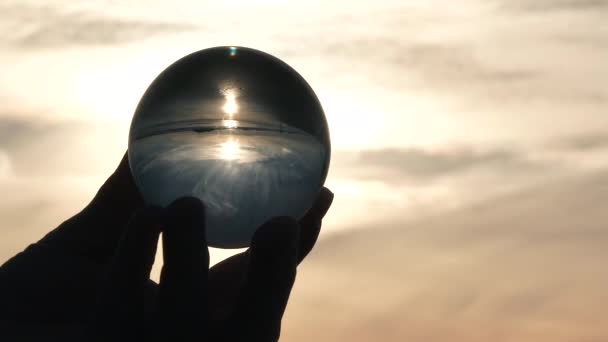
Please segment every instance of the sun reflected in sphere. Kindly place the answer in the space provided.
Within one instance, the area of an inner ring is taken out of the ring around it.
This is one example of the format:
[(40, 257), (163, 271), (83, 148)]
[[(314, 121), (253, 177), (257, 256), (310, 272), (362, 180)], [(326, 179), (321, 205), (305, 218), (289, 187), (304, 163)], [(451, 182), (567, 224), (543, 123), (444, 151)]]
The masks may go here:
[(225, 95), (226, 101), (223, 107), (222, 108), (224, 112), (230, 116), (234, 115), (238, 110), (238, 105), (236, 101), (236, 94), (233, 90), (228, 90)]
[(207, 218), (207, 242), (211, 247), (236, 248), (248, 246), (256, 229), (274, 216), (290, 216), (300, 219), (310, 207), (324, 182), (328, 170), (330, 154), (329, 132), (323, 110), (314, 92), (299, 74), (277, 58), (253, 49), (238, 47), (218, 47), (200, 51), (184, 57), (163, 71), (149, 87), (137, 107), (131, 126), (129, 140), (129, 160), (136, 184), (148, 204), (164, 206), (183, 196), (196, 196), (205, 203)]
[(239, 158), (240, 147), (238, 141), (232, 138), (230, 138), (230, 139), (220, 145), (220, 158), (226, 160), (234, 160)]

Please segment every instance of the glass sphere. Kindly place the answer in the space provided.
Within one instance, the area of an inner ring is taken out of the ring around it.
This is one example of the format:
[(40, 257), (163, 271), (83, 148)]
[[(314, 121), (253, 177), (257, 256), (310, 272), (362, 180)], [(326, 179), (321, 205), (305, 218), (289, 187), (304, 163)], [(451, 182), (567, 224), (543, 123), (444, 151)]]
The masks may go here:
[(147, 204), (166, 206), (176, 199), (185, 196), (194, 196), (205, 202), (207, 217), (207, 239), (210, 246), (224, 248), (236, 248), (248, 246), (255, 230), (265, 222), (275, 216), (302, 217), (312, 204), (325, 180), (329, 166), (330, 150), (329, 131), (322, 107), (312, 89), (297, 72), (279, 59), (258, 50), (240, 47), (217, 47), (199, 51), (182, 58), (163, 71), (148, 88), (138, 105), (131, 124), (129, 140), (129, 160), (135, 181)]

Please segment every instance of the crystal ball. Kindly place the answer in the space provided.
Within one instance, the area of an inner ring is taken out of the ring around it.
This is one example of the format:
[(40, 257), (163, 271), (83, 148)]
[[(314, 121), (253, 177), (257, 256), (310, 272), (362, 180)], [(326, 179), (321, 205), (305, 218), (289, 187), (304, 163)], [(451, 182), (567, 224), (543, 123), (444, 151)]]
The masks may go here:
[(241, 47), (216, 47), (199, 51), (183, 57), (163, 71), (150, 85), (138, 104), (131, 124), (129, 138), (129, 159), (134, 179), (147, 204), (165, 206), (182, 196), (193, 196), (202, 200), (206, 208), (208, 246), (223, 248), (238, 248), (248, 246), (256, 229), (274, 216), (302, 217), (311, 206), (326, 178), (330, 156), (330, 141), (327, 123), (322, 107), (314, 92), (302, 76), (284, 62), (268, 54), (254, 49)]

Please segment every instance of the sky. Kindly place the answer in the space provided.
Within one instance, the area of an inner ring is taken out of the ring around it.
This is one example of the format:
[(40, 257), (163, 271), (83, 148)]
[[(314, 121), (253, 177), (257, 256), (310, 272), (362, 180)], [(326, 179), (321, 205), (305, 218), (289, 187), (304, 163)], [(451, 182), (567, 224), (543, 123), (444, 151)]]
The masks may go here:
[[(290, 341), (381, 340), (522, 341), (599, 341), (607, 340), (608, 274), (599, 260), (606, 260), (608, 237), (603, 206), (608, 200), (608, 114), (608, 0), (490, 0), (260, 1), (51, 1), (4, 1), (0, 2), (0, 173), (1, 261), (6, 260), (84, 206), (116, 166), (127, 147), (128, 130), (133, 111), (146, 87), (166, 66), (190, 52), (218, 45), (248, 46), (274, 54), (296, 69), (312, 85), (326, 112), (332, 140), (332, 160), (326, 184), (336, 195), (317, 248), (301, 266), (282, 334)], [(213, 258), (218, 261), (227, 253), (213, 250)]]

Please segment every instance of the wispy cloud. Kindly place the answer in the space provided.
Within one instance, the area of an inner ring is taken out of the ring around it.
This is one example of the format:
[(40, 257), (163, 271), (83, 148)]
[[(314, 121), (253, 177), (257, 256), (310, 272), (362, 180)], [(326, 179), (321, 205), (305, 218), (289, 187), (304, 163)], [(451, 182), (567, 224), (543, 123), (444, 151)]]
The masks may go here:
[(38, 7), (29, 5), (7, 4), (0, 6), (0, 44), (5, 44), (28, 48), (60, 48), (72, 46), (95, 45), (108, 45), (125, 43), (149, 38), (154, 36), (170, 34), (194, 30), (193, 25), (170, 22), (165, 22), (152, 19), (144, 20), (110, 17), (84, 11), (74, 11), (62, 10), (61, 7), (43, 6)]
[(4, 179), (9, 177), (12, 173), (12, 166), (8, 157), (7, 153), (0, 149), (0, 182)]
[(541, 170), (547, 167), (546, 163), (530, 159), (524, 154), (510, 149), (496, 149), (484, 151), (478, 151), (471, 147), (449, 148), (441, 150), (435, 150), (419, 148), (393, 148), (344, 152), (338, 151), (334, 153), (332, 168), (340, 177), (368, 180), (375, 180), (395, 185), (396, 184), (412, 182), (417, 183), (427, 183), (445, 176), (454, 176), (471, 170), (480, 169), (489, 170), (493, 173), (515, 175), (515, 174)]
[(58, 121), (22, 119), (0, 116), (0, 145), (10, 165), (12, 174), (19, 177), (53, 177), (88, 176), (110, 171), (113, 165), (104, 165), (109, 161), (113, 161), (122, 154), (126, 146), (126, 138), (122, 139), (122, 130), (118, 127), (109, 123), (95, 123), (87, 121), (76, 121), (70, 120)]
[[(523, 6), (560, 8), (570, 6), (585, 7), (593, 10), (582, 14), (572, 13), (536, 12), (524, 9), (516, 14), (506, 11), (502, 6), (519, 6), (498, 1), (485, 4), (440, 10), (429, 6), (432, 10), (417, 5), (405, 6), (389, 11), (374, 12), (366, 16), (345, 17), (340, 20), (321, 21), (306, 31), (277, 34), (283, 40), (298, 41), (297, 45), (284, 47), (285, 53), (310, 59), (322, 55), (325, 63), (334, 67), (335, 77), (353, 78), (364, 74), (365, 82), (397, 92), (416, 93), (430, 91), (435, 95), (449, 96), (479, 106), (489, 104), (504, 116), (499, 107), (515, 104), (519, 112), (527, 110), (521, 104), (536, 105), (540, 102), (552, 102), (546, 107), (553, 106), (557, 102), (573, 107), (580, 104), (602, 106), (608, 103), (608, 94), (603, 86), (605, 78), (589, 76), (606, 74), (606, 47), (608, 43), (607, 32), (602, 27), (603, 13), (608, 13), (607, 2), (591, 1), (517, 1)], [(601, 109), (593, 108), (594, 115)], [(375, 29), (363, 30), (362, 26)], [(536, 14), (526, 18), (525, 14)]]
[(288, 316), (285, 338), (294, 341), (306, 340), (325, 341), (343, 340), (358, 341), (380, 340), (385, 341), (518, 341), (599, 341), (607, 339), (604, 308), (608, 305), (608, 298), (604, 294), (608, 279), (604, 263), (607, 256), (608, 230), (604, 229), (608, 214), (603, 205), (608, 199), (607, 175), (605, 171), (597, 174), (568, 179), (492, 200), (474, 207), (408, 223), (379, 219), (375, 225), (328, 237), (320, 243), (301, 269)]
[(583, 152), (591, 150), (599, 149), (608, 148), (608, 132), (589, 132), (589, 133), (568, 137), (560, 139), (553, 144), (557, 147), (571, 150)]
[(575, 10), (608, 10), (608, 1), (604, 0), (537, 0), (533, 1), (521, 0), (508, 0), (503, 2), (505, 8), (512, 9), (523, 12), (538, 11), (553, 11), (558, 10), (562, 11)]

